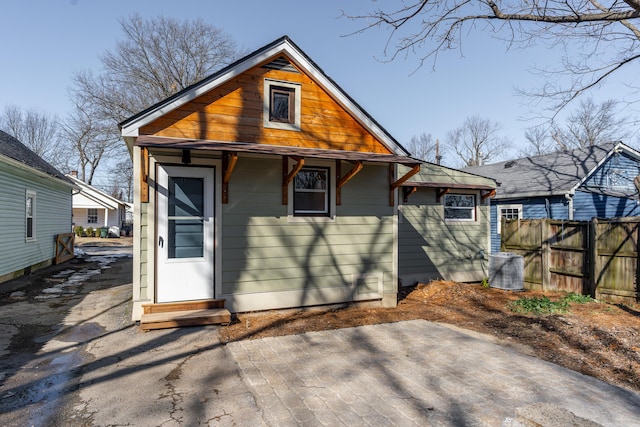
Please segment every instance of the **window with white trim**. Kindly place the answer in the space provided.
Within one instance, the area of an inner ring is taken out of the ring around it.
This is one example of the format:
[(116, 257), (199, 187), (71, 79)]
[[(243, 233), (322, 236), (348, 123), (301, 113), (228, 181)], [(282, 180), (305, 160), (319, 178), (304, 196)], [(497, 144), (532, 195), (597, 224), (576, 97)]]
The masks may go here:
[(98, 222), (98, 209), (93, 208), (89, 208), (88, 210), (87, 208), (87, 223), (92, 224), (97, 224)]
[(447, 221), (475, 221), (476, 215), (475, 216), (476, 206), (476, 196), (471, 194), (445, 194), (443, 202), (444, 206), (444, 219)]
[(289, 82), (267, 79), (264, 80), (264, 86), (263, 126), (269, 128), (300, 131), (300, 129), (301, 85)]
[(500, 235), (501, 231), (502, 217), (508, 220), (513, 219), (522, 219), (522, 204), (512, 204), (510, 205), (498, 205), (497, 208), (498, 217), (497, 226), (497, 234)]
[(36, 238), (36, 194), (34, 191), (26, 190), (25, 207), (25, 237), (26, 241), (34, 241)]
[(293, 194), (293, 211), (295, 216), (329, 216), (330, 212), (330, 169), (325, 167), (303, 167), (296, 175), (294, 179)]

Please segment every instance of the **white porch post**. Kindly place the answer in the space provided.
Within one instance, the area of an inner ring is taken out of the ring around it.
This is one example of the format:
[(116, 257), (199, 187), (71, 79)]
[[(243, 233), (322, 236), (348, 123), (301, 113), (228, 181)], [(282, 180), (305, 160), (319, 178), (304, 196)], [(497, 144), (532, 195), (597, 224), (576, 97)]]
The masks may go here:
[(108, 225), (108, 208), (105, 208), (104, 211), (105, 211), (104, 222), (104, 227), (107, 227)]

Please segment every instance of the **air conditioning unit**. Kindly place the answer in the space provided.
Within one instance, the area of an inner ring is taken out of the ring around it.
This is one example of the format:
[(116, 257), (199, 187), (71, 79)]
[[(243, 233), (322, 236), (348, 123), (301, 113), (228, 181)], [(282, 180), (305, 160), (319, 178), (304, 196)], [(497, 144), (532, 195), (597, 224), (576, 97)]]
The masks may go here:
[(513, 253), (503, 252), (499, 253), (490, 255), (489, 264), (489, 286), (495, 288), (509, 290), (524, 290), (524, 257)]

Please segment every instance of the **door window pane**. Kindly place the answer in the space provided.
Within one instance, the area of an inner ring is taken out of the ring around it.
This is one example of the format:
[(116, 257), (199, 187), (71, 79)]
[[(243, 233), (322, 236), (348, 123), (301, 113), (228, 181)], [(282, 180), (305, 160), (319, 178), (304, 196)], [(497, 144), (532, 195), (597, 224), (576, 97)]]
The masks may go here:
[(191, 258), (202, 257), (204, 253), (204, 243), (203, 239), (204, 227), (204, 180), (200, 178), (169, 177), (168, 220), (169, 231), (168, 236), (168, 258)]

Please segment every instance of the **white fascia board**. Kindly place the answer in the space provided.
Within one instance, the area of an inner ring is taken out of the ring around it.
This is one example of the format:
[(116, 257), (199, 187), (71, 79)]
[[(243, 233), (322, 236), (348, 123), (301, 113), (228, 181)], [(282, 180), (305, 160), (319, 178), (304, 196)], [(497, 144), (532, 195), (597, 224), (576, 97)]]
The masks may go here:
[(97, 198), (93, 195), (87, 193), (87, 192), (82, 191), (73, 196), (74, 201), (73, 203), (73, 207), (82, 208), (93, 208), (100, 207), (98, 208), (116, 209), (113, 206), (106, 203), (102, 199)]
[(73, 190), (79, 190), (80, 188), (71, 182), (67, 182), (41, 171), (41, 170), (34, 168), (22, 162), (16, 160), (10, 157), (0, 154), (0, 161), (4, 161), (3, 162), (19, 169), (27, 171), (41, 177), (53, 180), (58, 183), (68, 187)]
[(586, 173), (584, 177), (578, 181), (578, 183), (573, 186), (567, 193), (573, 195), (578, 188), (588, 180), (590, 176), (610, 158), (615, 152), (621, 148), (619, 143), (618, 143), (590, 170)]

